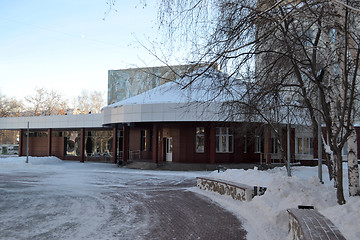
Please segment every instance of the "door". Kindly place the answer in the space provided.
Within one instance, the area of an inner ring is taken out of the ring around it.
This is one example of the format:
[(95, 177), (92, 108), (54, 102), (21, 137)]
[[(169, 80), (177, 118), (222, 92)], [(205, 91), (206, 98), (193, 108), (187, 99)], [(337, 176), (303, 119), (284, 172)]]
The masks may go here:
[(166, 144), (165, 149), (166, 157), (166, 161), (167, 161), (171, 162), (172, 160), (172, 138), (166, 138)]

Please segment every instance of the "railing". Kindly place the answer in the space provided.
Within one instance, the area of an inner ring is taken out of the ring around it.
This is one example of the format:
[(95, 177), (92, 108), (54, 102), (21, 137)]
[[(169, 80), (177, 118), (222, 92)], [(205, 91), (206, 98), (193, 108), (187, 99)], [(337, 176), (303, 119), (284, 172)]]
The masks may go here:
[[(128, 150), (128, 160), (141, 159), (141, 150)], [(123, 160), (123, 151), (118, 151), (118, 160)]]
[[(270, 153), (271, 162), (272, 164), (274, 163), (279, 164), (283, 163), (282, 161), (281, 154), (277, 153), (276, 154)], [(259, 153), (259, 158), (260, 164), (266, 164), (266, 160), (265, 153), (263, 153), (259, 152), (258, 155)], [(291, 162), (292, 164), (297, 163), (296, 159), (294, 154), (292, 154), (291, 157)]]

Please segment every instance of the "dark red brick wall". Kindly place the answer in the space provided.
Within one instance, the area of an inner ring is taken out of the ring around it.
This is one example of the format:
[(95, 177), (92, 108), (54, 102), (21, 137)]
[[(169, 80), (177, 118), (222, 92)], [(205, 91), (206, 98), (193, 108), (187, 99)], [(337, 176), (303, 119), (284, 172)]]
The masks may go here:
[(64, 137), (52, 137), (51, 144), (51, 155), (55, 156), (59, 158), (63, 159), (64, 155)]

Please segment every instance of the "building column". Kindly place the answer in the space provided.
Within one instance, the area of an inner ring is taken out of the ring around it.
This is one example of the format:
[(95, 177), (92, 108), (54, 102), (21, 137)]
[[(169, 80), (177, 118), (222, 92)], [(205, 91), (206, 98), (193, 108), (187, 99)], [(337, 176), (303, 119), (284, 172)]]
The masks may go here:
[(85, 158), (85, 129), (83, 128), (81, 129), (80, 138), (80, 162), (84, 162)]
[(25, 130), (21, 129), (19, 131), (19, 149), (18, 154), (19, 156), (23, 156), (23, 149), (22, 151), (23, 145), (23, 137), (24, 131)]
[(113, 143), (112, 141), (113, 149), (113, 163), (115, 163), (116, 165), (117, 161), (117, 127), (116, 125), (113, 129)]
[(129, 127), (126, 125), (124, 125), (123, 128), (123, 159), (122, 159), (125, 163), (128, 160), (129, 156), (128, 157), (129, 153)]
[(266, 164), (271, 164), (271, 131), (269, 127), (265, 127), (264, 140), (264, 152)]
[(158, 148), (159, 150), (158, 141), (158, 136), (159, 138), (158, 132), (158, 128), (157, 124), (154, 123), (153, 126), (153, 137), (151, 141), (152, 141), (152, 162), (154, 163), (158, 163)]
[(49, 127), (48, 132), (48, 156), (51, 156), (52, 154), (51, 147), (52, 149), (52, 131)]
[(213, 125), (215, 124), (211, 124), (210, 128), (210, 132), (209, 136), (210, 140), (210, 164), (215, 164), (216, 147), (216, 127)]

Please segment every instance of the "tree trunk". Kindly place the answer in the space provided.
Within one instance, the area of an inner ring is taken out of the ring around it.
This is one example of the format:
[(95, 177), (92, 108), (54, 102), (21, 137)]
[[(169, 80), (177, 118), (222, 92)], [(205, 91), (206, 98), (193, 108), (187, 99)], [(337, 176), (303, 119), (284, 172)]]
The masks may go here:
[(337, 200), (338, 204), (342, 205), (346, 203), (343, 192), (343, 176), (342, 169), (343, 171), (342, 162), (341, 148), (335, 155), (334, 153), (335, 161), (335, 166), (336, 164), (335, 171), (336, 171), (335, 174), (336, 178), (335, 179), (335, 185), (337, 189)]
[(348, 153), (347, 157), (348, 163), (348, 169), (349, 189), (349, 195), (352, 196), (360, 196), (359, 181), (359, 172), (357, 154), (357, 135), (355, 129), (353, 129), (348, 139)]

